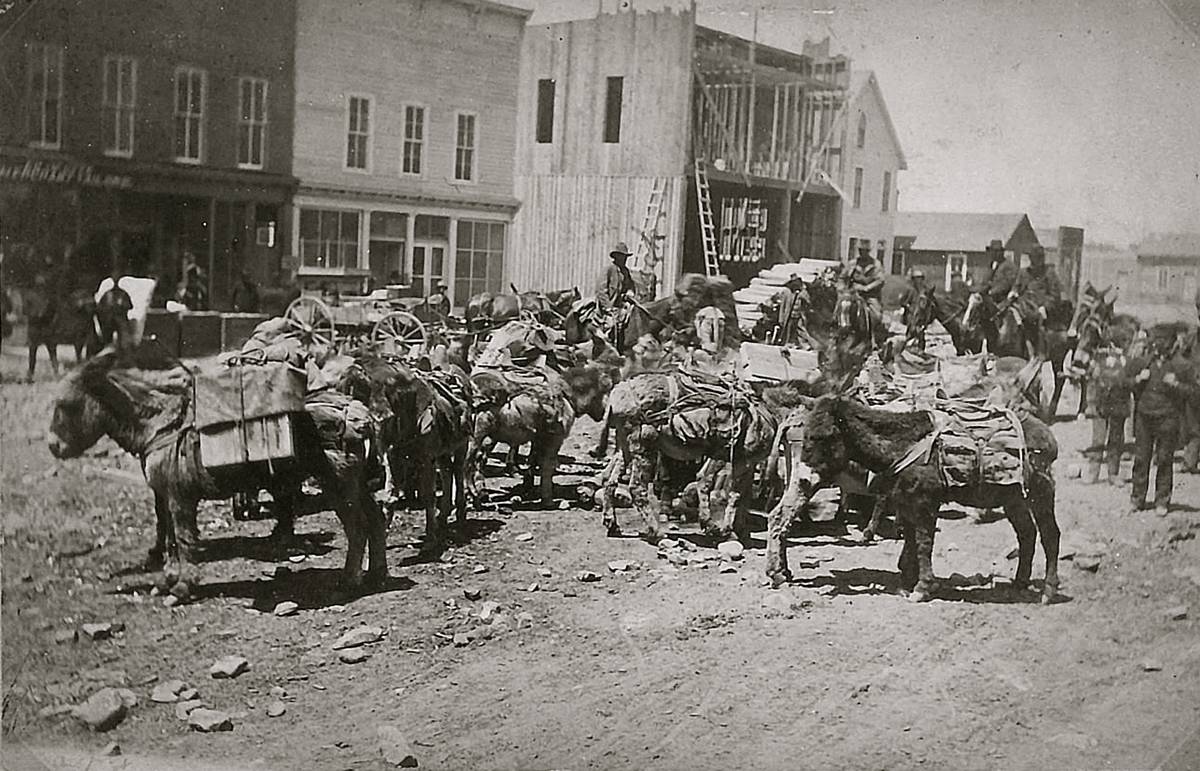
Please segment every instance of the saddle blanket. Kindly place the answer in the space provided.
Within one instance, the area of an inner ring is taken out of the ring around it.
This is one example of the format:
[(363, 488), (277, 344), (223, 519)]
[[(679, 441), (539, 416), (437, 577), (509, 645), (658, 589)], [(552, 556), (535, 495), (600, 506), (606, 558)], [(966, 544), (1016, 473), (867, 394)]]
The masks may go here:
[(918, 462), (927, 462), (931, 456), (935, 459), (944, 483), (949, 487), (962, 487), (978, 485), (1024, 485), (1024, 473), (1026, 444), (1019, 418), (1010, 410), (995, 409), (956, 401), (939, 401), (934, 409), (929, 411), (935, 426), (934, 431), (915, 445), (892, 469), (893, 475)]

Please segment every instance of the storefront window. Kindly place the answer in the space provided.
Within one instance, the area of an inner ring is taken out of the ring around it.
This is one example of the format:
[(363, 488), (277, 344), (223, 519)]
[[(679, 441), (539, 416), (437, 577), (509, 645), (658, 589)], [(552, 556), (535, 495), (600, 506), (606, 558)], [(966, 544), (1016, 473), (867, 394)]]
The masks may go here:
[(301, 260), (304, 267), (331, 269), (357, 268), (358, 264), (359, 236), (359, 211), (300, 209), (300, 232)]
[(505, 242), (505, 224), (497, 222), (462, 220), (458, 224), (458, 233), (455, 277), (454, 296), (459, 304), (465, 304), (469, 297), (485, 291), (495, 293), (501, 291)]
[(450, 218), (424, 215), (417, 215), (414, 224), (414, 238), (419, 239), (437, 240), (444, 241), (448, 239)]
[(371, 212), (370, 217), (369, 265), (376, 282), (390, 284), (402, 283), (403, 278), (408, 214), (385, 212)]

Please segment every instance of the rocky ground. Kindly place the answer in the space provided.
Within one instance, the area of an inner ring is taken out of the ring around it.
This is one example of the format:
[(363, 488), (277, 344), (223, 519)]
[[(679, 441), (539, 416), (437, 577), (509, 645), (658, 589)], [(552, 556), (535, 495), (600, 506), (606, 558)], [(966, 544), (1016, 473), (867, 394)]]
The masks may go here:
[[(1200, 476), (1179, 479), (1172, 516), (1128, 512), (1128, 486), (1086, 485), (1077, 478), (1086, 425), (1061, 422), (1058, 509), (1064, 534), (1063, 601), (1047, 608), (1007, 587), (1015, 538), (1006, 523), (982, 525), (958, 512), (943, 520), (934, 559), (942, 584), (938, 600), (917, 606), (896, 595), (898, 542), (857, 543), (857, 531), (824, 526), (794, 533), (795, 584), (774, 592), (763, 587), (761, 540), (733, 561), (684, 528), (664, 558), (641, 540), (605, 538), (598, 513), (577, 507), (577, 490), (600, 473), (583, 452), (595, 429), (584, 419), (568, 447), (561, 510), (502, 506), (473, 514), (471, 538), (433, 565), (414, 562), (418, 517), (398, 515), (389, 536), (392, 581), (376, 595), (346, 599), (333, 590), (345, 546), (333, 515), (313, 514), (299, 524), (310, 545), (290, 555), (266, 548), (267, 522), (233, 522), (225, 504), (206, 505), (200, 518), (207, 543), (204, 586), (196, 603), (167, 607), (139, 566), (153, 538), (151, 500), (135, 462), (106, 441), (82, 459), (59, 463), (45, 450), (52, 383), (17, 384), (19, 356), (0, 355), (0, 433), (3, 437), (0, 501), (3, 517), (3, 768), (248, 769), (421, 767), (453, 769), (1002, 768), (1200, 768), (1200, 511)], [(628, 510), (621, 519), (631, 532), (638, 526)]]

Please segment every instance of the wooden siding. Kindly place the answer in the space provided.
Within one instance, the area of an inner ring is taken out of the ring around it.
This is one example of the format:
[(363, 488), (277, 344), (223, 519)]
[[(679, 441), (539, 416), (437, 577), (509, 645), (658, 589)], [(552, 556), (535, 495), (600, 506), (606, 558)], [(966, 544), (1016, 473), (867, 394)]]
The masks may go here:
[[(352, 4), (299, 0), (296, 64), (297, 109), (294, 172), (303, 184), (339, 188), (401, 191), (415, 195), (456, 198), (477, 196), (495, 199), (512, 197), (518, 62), (525, 18), (521, 15), (467, 4), (413, 0), (363, 0)], [(371, 96), (370, 171), (346, 170), (347, 103), (350, 95)], [(401, 175), (405, 105), (425, 107), (423, 168), (421, 176)], [(457, 112), (476, 114), (476, 182), (454, 181)]]
[(646, 177), (541, 175), (517, 177), (517, 193), (523, 204), (513, 223), (506, 266), (506, 280), (521, 289), (557, 289), (578, 286), (586, 297), (593, 294), (598, 280), (608, 263), (608, 253), (616, 242), (623, 241), (634, 247), (639, 236), (651, 190), (656, 183), (665, 186), (664, 206), (658, 232), (665, 237), (659, 250), (661, 261), (659, 266), (660, 294), (670, 290), (680, 272), (683, 237), (682, 221), (688, 178), (680, 176), (662, 178)]
[[(691, 89), (694, 24), (692, 12), (661, 11), (603, 14), (595, 18), (527, 28), (523, 46), (517, 121), (518, 174), (533, 175), (556, 174), (590, 175), (681, 176), (689, 158)], [(624, 77), (620, 143), (603, 143), (606, 79), (611, 76)], [(556, 83), (553, 142), (541, 145), (535, 141), (538, 80), (550, 78)]]

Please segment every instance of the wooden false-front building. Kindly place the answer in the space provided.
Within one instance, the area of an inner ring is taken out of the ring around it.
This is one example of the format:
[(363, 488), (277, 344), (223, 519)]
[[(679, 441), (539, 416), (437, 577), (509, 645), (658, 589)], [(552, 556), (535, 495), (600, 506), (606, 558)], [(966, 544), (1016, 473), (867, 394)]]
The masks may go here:
[[(519, 287), (594, 287), (614, 243), (625, 242), (635, 251), (632, 266), (655, 271), (666, 289), (681, 272), (722, 272), (741, 284), (769, 264), (805, 258), (840, 259), (861, 239), (889, 253), (897, 192), (896, 175), (906, 164), (875, 78), (869, 73), (852, 73), (847, 57), (830, 55), (827, 42), (794, 54), (698, 25), (691, 10), (601, 13), (594, 18), (528, 27), (523, 44), (517, 126), (516, 194), (522, 205), (513, 222), (511, 278)], [(711, 239), (705, 239), (700, 216), (706, 199), (713, 223)]]

